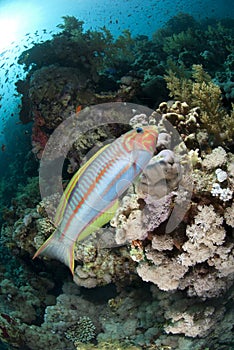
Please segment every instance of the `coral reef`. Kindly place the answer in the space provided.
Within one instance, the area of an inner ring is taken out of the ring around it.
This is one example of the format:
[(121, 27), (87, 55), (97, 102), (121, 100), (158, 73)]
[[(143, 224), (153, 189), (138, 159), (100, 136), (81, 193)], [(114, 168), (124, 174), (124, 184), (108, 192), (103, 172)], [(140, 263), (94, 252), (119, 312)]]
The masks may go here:
[[(231, 322), (228, 306), (231, 302), (232, 288), (234, 272), (232, 227), (233, 223), (233, 205), (229, 196), (214, 195), (214, 184), (219, 184), (221, 190), (229, 188), (232, 193), (234, 189), (233, 155), (220, 146), (211, 151), (198, 153), (192, 149), (184, 156), (183, 149), (175, 143), (173, 134), (169, 135), (162, 124), (167, 120), (173, 121), (175, 127), (181, 128), (185, 125), (184, 141), (192, 132), (195, 136), (201, 130), (194, 130), (194, 123), (186, 124), (192, 112), (187, 104), (177, 102), (171, 105), (163, 103), (151, 116), (163, 116), (160, 126), (162, 133), (157, 144), (158, 154), (153, 158), (136, 185), (132, 186), (123, 198), (120, 206), (111, 224), (114, 228), (108, 225), (77, 245), (75, 251), (76, 267), (74, 277), (75, 284), (65, 283), (62, 291), (56, 298), (47, 296), (46, 290), (53, 288), (53, 284), (45, 288), (45, 294), (34, 294), (34, 284), (29, 288), (21, 287), (23, 296), (28, 295), (30, 303), (20, 309), (11, 301), (11, 305), (17, 312), (8, 308), (2, 311), (3, 323), (1, 330), (3, 340), (12, 344), (22, 344), (32, 349), (39, 350), (49, 345), (52, 350), (63, 347), (67, 349), (104, 348), (113, 345), (134, 347), (162, 349), (168, 347), (186, 349), (200, 348), (205, 345), (208, 338), (217, 350), (213, 337), (215, 333), (223, 339), (230, 336), (230, 325), (222, 335), (216, 330), (217, 323), (222, 324)], [(40, 202), (37, 196), (37, 178), (26, 186), (29, 193), (36, 192), (32, 199), (23, 186), (18, 190), (14, 207), (6, 216), (7, 224), (3, 226), (2, 233), (4, 244), (18, 251), (18, 256), (31, 255), (54, 230), (45, 210), (56, 198), (46, 198)], [(183, 194), (179, 190), (180, 186), (186, 192), (186, 169), (191, 160), (194, 168), (188, 179), (194, 181), (193, 196), (184, 218), (171, 233), (164, 232), (177, 201), (183, 203)], [(87, 301), (81, 293), (82, 288), (89, 289), (114, 284), (118, 287), (119, 293), (105, 301), (104, 305)], [(10, 294), (17, 305), (22, 296), (9, 279), (5, 277), (1, 286), (1, 295)], [(139, 296), (134, 284), (141, 285), (141, 280), (151, 283), (151, 291), (143, 284), (142, 294), (145, 288), (149, 291), (147, 297)], [(133, 123), (145, 123), (146, 119), (142, 115)], [(217, 307), (216, 301), (224, 295), (228, 297)], [(50, 260), (44, 260), (44, 264), (47, 268), (51, 264)], [(93, 339), (97, 339), (97, 345), (88, 342)], [(125, 292), (126, 285), (131, 290), (131, 294)], [(42, 316), (38, 325), (38, 312)], [(47, 282), (40, 279), (40, 286)], [(128, 338), (129, 345), (122, 344)], [(61, 263), (54, 264), (61, 269)], [(86, 325), (82, 331), (81, 323)], [(34, 280), (30, 276), (30, 284)], [(170, 110), (174, 109), (172, 117)]]
[(115, 349), (122, 350), (139, 350), (141, 349), (137, 346), (132, 345), (127, 343), (115, 341), (111, 341), (105, 341), (101, 342), (97, 345), (90, 344), (86, 345), (79, 343), (77, 343), (77, 345), (76, 349), (79, 350), (101, 350), (117, 350)]
[[(190, 176), (194, 182), (193, 197), (186, 214), (177, 227), (169, 234), (165, 234), (165, 227), (172, 211), (174, 198), (178, 196), (177, 190), (179, 183), (183, 182), (185, 175), (174, 161), (174, 155), (172, 151), (164, 150), (154, 157), (144, 171), (136, 188), (124, 197), (121, 205), (111, 223), (116, 229), (116, 243), (121, 244), (128, 243), (130, 255), (134, 261), (138, 262), (137, 272), (145, 282), (151, 281), (163, 290), (185, 290), (189, 296), (198, 296), (203, 299), (217, 297), (230, 288), (233, 282), (234, 271), (233, 248), (233, 240), (232, 231), (225, 225), (232, 225), (232, 220), (229, 219), (232, 208), (231, 203), (233, 195), (233, 155), (219, 146), (206, 155), (205, 151), (200, 157), (191, 149), (187, 156), (191, 157), (194, 168)], [(169, 120), (177, 128), (185, 131), (183, 138), (186, 143), (192, 132), (194, 141), (198, 139), (197, 134), (201, 131), (196, 129), (197, 121), (194, 116), (192, 124), (186, 122), (191, 119), (191, 111), (188, 105), (178, 101), (170, 106), (162, 102), (157, 112), (162, 114), (161, 125), (164, 120)], [(173, 187), (167, 180), (174, 176)], [(162, 178), (164, 183), (159, 183)], [(215, 196), (218, 201), (213, 201)]]
[[(173, 196), (176, 196), (176, 191), (171, 191), (169, 186), (169, 194), (158, 192), (160, 199), (155, 199), (149, 186), (149, 192), (138, 191), (141, 186), (136, 187), (137, 194), (129, 194), (124, 198), (121, 206), (118, 210), (115, 217), (112, 221), (112, 225), (116, 227), (116, 243), (128, 243), (130, 247), (130, 254), (134, 261), (138, 261), (137, 272), (143, 280), (152, 282), (163, 290), (185, 289), (189, 296), (198, 296), (202, 298), (218, 297), (232, 285), (234, 273), (233, 244), (231, 231), (225, 228), (227, 223), (232, 224), (232, 220), (228, 219), (226, 223), (224, 218), (229, 218), (231, 210), (230, 203), (233, 191), (233, 185), (230, 180), (230, 188), (227, 195), (227, 186), (217, 200), (227, 204), (222, 207), (213, 203), (213, 195), (212, 184), (217, 176), (215, 170), (218, 166), (228, 167), (230, 156), (221, 147), (214, 150), (214, 155), (207, 155), (201, 163), (211, 171), (210, 177), (204, 184), (203, 171), (198, 169), (194, 170), (195, 187), (194, 191), (195, 197), (191, 203), (190, 208), (184, 219), (188, 221), (189, 215), (193, 217), (192, 222), (185, 227), (183, 222), (170, 234), (165, 233), (165, 223), (169, 217), (172, 210)], [(225, 182), (234, 175), (228, 173)], [(153, 182), (159, 177), (156, 170)], [(143, 173), (141, 181), (145, 182)], [(139, 241), (136, 247), (134, 241)], [(149, 184), (151, 183), (150, 177), (148, 177)], [(220, 154), (221, 158), (215, 155)], [(202, 183), (203, 188), (199, 187)]]
[[(105, 102), (122, 101), (143, 102), (147, 101), (148, 105), (154, 107), (169, 95), (163, 77), (166, 73), (167, 86), (174, 98), (188, 103), (191, 108), (199, 106), (203, 114), (197, 110), (191, 113), (191, 117), (186, 123), (192, 124), (195, 116), (198, 124), (212, 134), (217, 145), (221, 141), (232, 142), (233, 118), (233, 112), (228, 112), (221, 106), (221, 99), (226, 95), (230, 107), (232, 100), (231, 89), (233, 78), (231, 74), (232, 50), (233, 43), (231, 23), (211, 21), (200, 23), (187, 14), (181, 13), (174, 17), (153, 35), (152, 40), (144, 36), (133, 38), (128, 30), (123, 31), (122, 35), (114, 39), (111, 33), (104, 27), (100, 31), (84, 30), (84, 23), (74, 17), (64, 16), (63, 23), (58, 25), (62, 32), (53, 36), (51, 40), (41, 43), (22, 53), (18, 61), (29, 71), (25, 81), (18, 80), (17, 85), (18, 92), (22, 94), (22, 101), (21, 120), (26, 123), (30, 120), (34, 120), (33, 135), (33, 141), (34, 151), (39, 159), (49, 134), (64, 120), (72, 113), (76, 112), (80, 107)], [(212, 59), (216, 56), (215, 47), (223, 52), (219, 56), (219, 61)], [(38, 114), (43, 118), (44, 124), (38, 126), (37, 121)], [(69, 52), (65, 57), (64, 52)]]
[[(22, 54), (19, 61), (28, 72), (26, 80), (17, 82), (18, 93), (22, 93), (21, 121), (25, 123), (32, 121), (32, 150), (39, 160), (47, 140), (57, 126), (75, 112), (78, 125), (87, 114), (87, 129), (96, 124), (98, 117), (89, 106), (97, 103), (117, 101), (140, 102), (156, 109), (149, 118), (140, 113), (130, 125), (146, 124), (151, 121), (158, 124), (159, 134), (156, 153), (138, 180), (121, 199), (120, 205), (112, 222), (75, 246), (75, 273), (72, 277), (67, 268), (58, 262), (44, 258), (30, 261), (36, 250), (50, 235), (55, 228), (47, 214), (50, 208), (53, 217), (59, 194), (40, 200), (38, 177), (26, 180), (28, 161), (21, 176), (23, 180), (16, 190), (11, 192), (11, 200), (4, 209), (0, 253), (0, 339), (15, 349), (41, 350), (45, 348), (74, 350), (97, 349), (199, 350), (208, 348), (216, 350), (233, 348), (233, 315), (234, 243), (233, 239), (234, 217), (234, 158), (231, 152), (233, 141), (233, 22), (216, 21), (198, 22), (189, 15), (180, 13), (173, 18), (150, 39), (144, 36), (133, 38), (127, 30), (115, 40), (105, 27), (99, 31), (84, 30), (83, 22), (66, 15), (59, 27), (62, 31), (46, 42), (36, 45)], [(66, 155), (71, 164), (65, 164), (65, 186), (70, 175), (80, 166), (81, 160), (94, 145), (117, 136), (131, 126), (111, 124), (81, 135)], [(5, 179), (1, 185), (1, 194), (8, 187)], [(13, 171), (10, 186), (17, 179)], [(167, 85), (172, 101), (164, 102), (168, 97)], [(53, 187), (54, 178), (50, 178), (49, 187)], [(54, 150), (62, 151), (57, 144)]]
[[(169, 120), (178, 128), (185, 128), (184, 141), (193, 132), (195, 141), (200, 130), (194, 130), (194, 123), (186, 124), (192, 113), (187, 104), (177, 102), (171, 105), (163, 103), (150, 117), (162, 115), (160, 126), (162, 134), (157, 145), (158, 153), (151, 161), (136, 185), (132, 186), (122, 200), (120, 207), (111, 223), (114, 228), (107, 226), (76, 246), (75, 253), (76, 264), (74, 281), (79, 287), (75, 292), (70, 285), (64, 288), (64, 292), (57, 297), (54, 305), (47, 305), (44, 314), (44, 320), (40, 326), (34, 325), (27, 326), (26, 322), (32, 323), (37, 318), (35, 310), (41, 308), (41, 298), (30, 301), (25, 317), (21, 316), (22, 311), (18, 309), (18, 314), (10, 313), (9, 317), (15, 316), (16, 326), (19, 319), (25, 336), (21, 339), (12, 337), (11, 342), (18, 341), (36, 350), (50, 343), (51, 349), (66, 344), (66, 349), (85, 348), (81, 341), (85, 341), (79, 322), (83, 320), (91, 320), (96, 329), (97, 340), (99, 345), (109, 342), (131, 340), (133, 346), (154, 346), (159, 348), (165, 346), (178, 347), (183, 341), (180, 334), (197, 339), (211, 336), (215, 331), (216, 323), (230, 318), (227, 309), (230, 297), (218, 307), (211, 301), (231, 292), (234, 273), (232, 225), (233, 227), (233, 205), (230, 198), (221, 191), (227, 189), (232, 193), (234, 189), (233, 155), (220, 146), (214, 149), (209, 153), (203, 152), (199, 154), (191, 148), (186, 156), (182, 148), (176, 145), (173, 134), (169, 135), (163, 126), (164, 121)], [(9, 223), (2, 228), (2, 236), (6, 244), (21, 250), (21, 254), (32, 254), (54, 230), (45, 210), (55, 198), (47, 198), (35, 205), (36, 195), (31, 204), (24, 187), (16, 195), (20, 200), (24, 195), (24, 201), (15, 200), (14, 221), (10, 212), (6, 218)], [(194, 181), (193, 196), (184, 218), (172, 232), (166, 234), (165, 229), (176, 202), (183, 202), (183, 193), (178, 191), (181, 186), (186, 192), (186, 168), (191, 160), (194, 168), (188, 179)], [(80, 286), (88, 289), (111, 284), (117, 285), (122, 294), (111, 299), (102, 311), (98, 315), (97, 307), (80, 297)], [(153, 297), (140, 304), (133, 291), (132, 300), (122, 292), (123, 286), (140, 283), (139, 278), (158, 287), (152, 290)], [(149, 318), (144, 327), (144, 336), (136, 331), (140, 323), (142, 328), (144, 308), (149, 308)], [(7, 334), (12, 332), (13, 323), (9, 325), (5, 321), (2, 333)], [(2, 285), (2, 293), (6, 290), (13, 290), (9, 281), (5, 279)], [(29, 192), (35, 191), (36, 179), (27, 185)], [(133, 123), (145, 123), (146, 119), (141, 114)], [(87, 331), (88, 325), (84, 331), (88, 342), (94, 333)], [(132, 317), (125, 315), (132, 302)], [(213, 192), (216, 183), (220, 184), (219, 194)], [(157, 321), (152, 315), (152, 306), (157, 316)], [(168, 291), (174, 291), (173, 297), (169, 297)], [(16, 303), (21, 295), (17, 292)], [(189, 347), (197, 343), (191, 341)], [(173, 143), (175, 149), (169, 150)], [(197, 341), (199, 346), (205, 343)], [(190, 302), (185, 295), (191, 297)], [(36, 337), (40, 335), (40, 343)], [(64, 333), (68, 336), (62, 339)], [(46, 266), (50, 262), (45, 260)]]

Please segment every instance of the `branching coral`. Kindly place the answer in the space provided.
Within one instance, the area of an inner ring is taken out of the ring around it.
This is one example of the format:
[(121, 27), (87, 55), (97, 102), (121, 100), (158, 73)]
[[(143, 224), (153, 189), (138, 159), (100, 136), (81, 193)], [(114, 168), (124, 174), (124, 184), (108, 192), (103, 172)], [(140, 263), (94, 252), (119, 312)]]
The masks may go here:
[[(230, 243), (224, 225), (224, 218), (217, 213), (212, 205), (200, 206), (196, 207), (197, 214), (192, 225), (188, 225), (185, 231), (182, 226), (174, 231), (169, 235), (161, 232), (162, 228), (162, 223), (166, 221), (170, 213), (170, 204), (171, 198), (169, 197), (169, 206), (164, 208), (166, 197), (156, 201), (147, 197), (143, 199), (139, 195), (137, 205), (131, 208), (131, 196), (128, 196), (128, 204), (118, 211), (114, 222), (117, 227), (116, 238), (118, 242), (130, 242), (136, 240), (141, 240), (135, 248), (131, 247), (130, 254), (134, 260), (138, 262), (137, 271), (143, 280), (152, 282), (159, 286), (162, 290), (187, 289), (189, 295), (197, 295), (204, 298), (217, 296), (230, 287), (233, 279), (234, 265), (232, 254), (233, 248), (233, 243)], [(226, 212), (227, 221), (231, 223), (228, 218), (228, 214), (231, 210), (231, 206)], [(146, 237), (151, 243), (147, 245), (141, 243), (146, 241)], [(196, 210), (193, 205), (192, 210)]]
[(187, 227), (186, 234), (189, 240), (185, 242), (183, 246), (184, 253), (179, 256), (179, 260), (183, 266), (193, 266), (197, 263), (203, 262), (214, 256), (217, 252), (218, 246), (223, 245), (226, 236), (225, 229), (222, 227), (223, 219), (222, 217), (218, 216), (211, 205), (209, 206), (198, 207), (199, 213), (195, 217), (195, 221), (193, 225)]
[(226, 164), (227, 160), (227, 154), (224, 148), (220, 146), (214, 149), (213, 149), (211, 153), (206, 155), (203, 160), (202, 163), (202, 164), (206, 170), (207, 168), (208, 170), (217, 168)]
[(225, 218), (227, 224), (233, 228), (234, 228), (234, 204), (233, 202), (232, 206), (227, 208), (224, 214), (224, 218)]
[(176, 54), (177, 55), (183, 51), (188, 51), (186, 52), (192, 51), (195, 47), (199, 45), (199, 41), (198, 38), (194, 37), (194, 32), (190, 29), (186, 30), (188, 31), (182, 31), (178, 34), (174, 34), (165, 38), (165, 42), (163, 46), (163, 51), (167, 53), (172, 55)]
[(215, 84), (213, 82), (211, 78), (203, 69), (201, 65), (193, 65), (191, 77), (187, 78), (184, 77), (180, 78), (174, 71), (170, 70), (165, 78), (167, 86), (170, 91), (170, 96), (182, 101), (185, 101), (192, 107), (200, 106), (201, 110), (200, 121), (203, 128), (204, 128), (215, 137), (216, 144), (222, 140), (230, 141), (233, 137), (233, 122), (232, 113), (228, 114), (221, 104), (222, 96), (221, 89)]
[(168, 259), (166, 254), (157, 252), (150, 251), (146, 253), (146, 257), (148, 261), (140, 263), (137, 268), (137, 272), (143, 280), (148, 282), (152, 282), (158, 286), (162, 290), (166, 291), (171, 290), (175, 290), (178, 288), (180, 279), (182, 279), (188, 270), (189, 269), (185, 266), (180, 265), (177, 261), (172, 259)]

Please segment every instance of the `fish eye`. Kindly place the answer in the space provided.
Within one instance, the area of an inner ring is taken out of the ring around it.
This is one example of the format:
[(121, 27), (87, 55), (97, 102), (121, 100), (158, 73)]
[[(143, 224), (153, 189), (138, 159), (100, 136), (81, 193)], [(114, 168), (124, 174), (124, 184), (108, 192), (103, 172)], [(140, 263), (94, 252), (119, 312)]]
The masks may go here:
[(139, 127), (136, 128), (137, 133), (142, 133), (143, 132), (143, 128)]

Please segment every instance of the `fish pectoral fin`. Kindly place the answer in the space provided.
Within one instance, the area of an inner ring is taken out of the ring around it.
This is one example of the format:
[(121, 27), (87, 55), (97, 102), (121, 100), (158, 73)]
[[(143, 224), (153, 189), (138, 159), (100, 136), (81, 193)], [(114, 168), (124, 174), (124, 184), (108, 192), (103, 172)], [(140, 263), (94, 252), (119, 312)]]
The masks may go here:
[(119, 206), (119, 202), (118, 199), (113, 202), (110, 205), (104, 212), (99, 214), (93, 221), (94, 222), (89, 223), (85, 229), (79, 234), (77, 241), (81, 241), (82, 240), (92, 233), (96, 231), (103, 226), (109, 222), (114, 216)]
[(70, 240), (69, 241), (65, 238), (61, 239), (57, 231), (55, 231), (43, 244), (37, 251), (33, 257), (33, 259), (34, 259), (40, 255), (46, 256), (50, 258), (58, 260), (66, 265), (70, 268), (72, 274), (74, 275), (74, 250), (75, 242), (74, 242)]

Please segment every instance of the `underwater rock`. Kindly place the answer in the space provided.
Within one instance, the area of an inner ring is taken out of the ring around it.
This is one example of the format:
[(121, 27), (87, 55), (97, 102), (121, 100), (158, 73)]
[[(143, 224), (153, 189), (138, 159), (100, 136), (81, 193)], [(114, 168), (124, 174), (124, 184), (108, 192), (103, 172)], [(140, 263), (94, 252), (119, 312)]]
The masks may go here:
[(164, 196), (175, 189), (176, 189), (181, 179), (181, 166), (179, 160), (175, 155), (173, 151), (169, 150), (161, 150), (157, 155), (152, 158), (146, 168), (143, 172), (137, 185), (137, 192), (143, 195), (150, 194), (150, 196), (158, 198)]
[[(100, 248), (98, 236), (94, 235), (79, 244), (75, 249), (74, 257), (78, 264), (74, 271), (74, 281), (78, 286), (82, 286), (86, 288), (93, 288), (97, 286), (103, 286), (112, 283), (121, 283), (126, 282), (134, 276), (130, 276), (135, 270), (135, 264), (129, 256), (126, 247), (121, 247), (117, 249)], [(114, 243), (114, 247), (117, 247), (116, 243)], [(111, 232), (108, 228), (107, 231)]]

